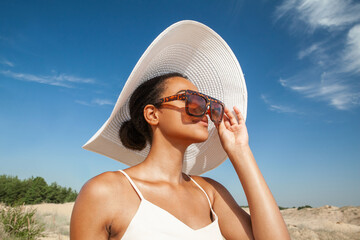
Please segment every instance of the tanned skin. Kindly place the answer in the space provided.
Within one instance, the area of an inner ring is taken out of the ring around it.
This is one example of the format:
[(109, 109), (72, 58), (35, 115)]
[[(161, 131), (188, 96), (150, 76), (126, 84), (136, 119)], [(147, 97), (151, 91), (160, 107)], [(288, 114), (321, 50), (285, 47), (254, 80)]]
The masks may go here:
[[(152, 146), (148, 156), (142, 163), (125, 170), (139, 188), (145, 199), (167, 211), (192, 229), (199, 229), (211, 224), (210, 207), (204, 194), (182, 171), (184, 152), (190, 144), (205, 141), (208, 137), (208, 119), (206, 115), (202, 118), (190, 116), (185, 113), (184, 101), (179, 101), (164, 103), (160, 109), (148, 104), (144, 109), (144, 117), (151, 127), (153, 132)], [(249, 206), (251, 216), (241, 209), (234, 199), (224, 186), (212, 179), (198, 176), (192, 176), (205, 190), (217, 215), (222, 235), (227, 239), (288, 240), (290, 236), (277, 204), (260, 171), (249, 146), (248, 134), (244, 119), (238, 108), (233, 106), (234, 114), (226, 107), (224, 118), (217, 128), (222, 146), (226, 152), (238, 176), (244, 190)], [(84, 240), (121, 239), (140, 205), (140, 199), (124, 175), (117, 171), (101, 174), (89, 180), (82, 188), (75, 203), (71, 219), (70, 232), (70, 240)], [(171, 96), (182, 90), (188, 89), (199, 91), (189, 80), (179, 77), (173, 77), (166, 80), (166, 87), (161, 97)]]

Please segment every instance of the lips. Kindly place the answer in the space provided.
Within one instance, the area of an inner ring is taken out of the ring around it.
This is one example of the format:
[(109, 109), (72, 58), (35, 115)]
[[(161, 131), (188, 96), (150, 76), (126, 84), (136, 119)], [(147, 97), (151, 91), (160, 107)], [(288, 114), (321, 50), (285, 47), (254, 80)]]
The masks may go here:
[(208, 121), (206, 120), (201, 120), (201, 122), (208, 124)]
[(200, 122), (205, 125), (208, 126), (208, 119), (209, 118), (205, 117), (203, 119), (202, 118)]
[(208, 126), (208, 119), (206, 116), (201, 119), (198, 118), (193, 120), (193, 123), (199, 123), (203, 125)]

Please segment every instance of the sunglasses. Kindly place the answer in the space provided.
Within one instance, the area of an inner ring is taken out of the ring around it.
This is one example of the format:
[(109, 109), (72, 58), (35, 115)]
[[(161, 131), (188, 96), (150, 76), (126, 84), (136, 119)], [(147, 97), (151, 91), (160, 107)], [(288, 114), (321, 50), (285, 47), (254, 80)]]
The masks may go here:
[(224, 114), (224, 110), (225, 104), (220, 101), (207, 95), (195, 91), (189, 90), (183, 90), (185, 92), (174, 95), (159, 99), (156, 105), (160, 105), (167, 102), (178, 100), (185, 100), (185, 110), (188, 115), (197, 117), (201, 117), (208, 113), (210, 115), (210, 119), (216, 124), (219, 124), (222, 120)]

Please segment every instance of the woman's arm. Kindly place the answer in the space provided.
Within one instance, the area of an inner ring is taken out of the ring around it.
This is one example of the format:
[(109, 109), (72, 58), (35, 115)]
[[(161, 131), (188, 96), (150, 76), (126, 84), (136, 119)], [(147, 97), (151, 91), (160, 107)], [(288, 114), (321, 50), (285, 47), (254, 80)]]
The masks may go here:
[(247, 198), (251, 215), (251, 222), (241, 211), (229, 193), (221, 186), (212, 185), (216, 186), (216, 193), (214, 197), (214, 207), (220, 213), (225, 210), (229, 215), (224, 215), (222, 220), (219, 216), (220, 227), (226, 225), (221, 222), (228, 222), (227, 216), (233, 220), (237, 219), (238, 224), (232, 224), (232, 229), (224, 226), (224, 234), (226, 238), (235, 239), (231, 233), (238, 230), (240, 226), (244, 229), (243, 232), (251, 239), (249, 232), (251, 229), (254, 239), (274, 239), (278, 240), (290, 238), (286, 225), (283, 219), (276, 202), (259, 169), (248, 144), (248, 135), (244, 120), (238, 108), (233, 107), (238, 119), (238, 121), (228, 108), (225, 109), (224, 121), (218, 127), (219, 136), (224, 149), (226, 151), (242, 185)]

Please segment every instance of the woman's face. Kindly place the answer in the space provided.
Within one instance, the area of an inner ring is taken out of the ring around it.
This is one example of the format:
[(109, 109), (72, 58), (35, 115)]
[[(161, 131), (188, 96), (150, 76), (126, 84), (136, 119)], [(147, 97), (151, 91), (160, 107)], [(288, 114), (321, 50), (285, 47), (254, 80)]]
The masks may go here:
[[(206, 114), (202, 117), (196, 117), (188, 115), (185, 110), (185, 101), (181, 100), (174, 101), (163, 103), (159, 109), (159, 123), (158, 127), (162, 134), (176, 142), (177, 141), (186, 144), (201, 142), (205, 141), (208, 137), (208, 118)], [(170, 96), (178, 94), (180, 91), (189, 89), (190, 90), (198, 91), (197, 87), (188, 80), (184, 78), (180, 77), (173, 77), (166, 80), (164, 92), (162, 94), (161, 98)]]

